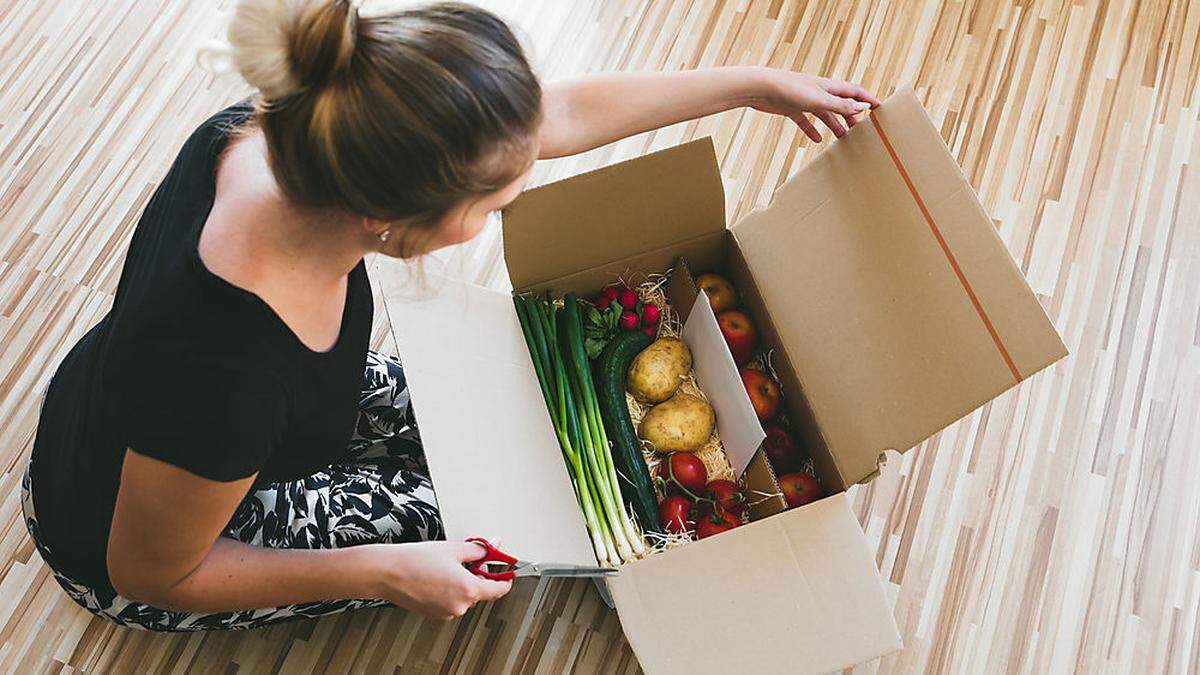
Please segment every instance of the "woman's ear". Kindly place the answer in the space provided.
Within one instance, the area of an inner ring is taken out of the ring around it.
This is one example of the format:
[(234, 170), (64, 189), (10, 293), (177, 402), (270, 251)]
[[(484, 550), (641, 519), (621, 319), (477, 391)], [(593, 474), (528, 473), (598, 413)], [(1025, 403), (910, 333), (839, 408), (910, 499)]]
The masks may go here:
[(374, 237), (380, 237), (385, 232), (389, 230), (392, 224), (391, 222), (373, 218), (366, 216), (362, 216), (361, 221), (361, 225), (364, 231)]

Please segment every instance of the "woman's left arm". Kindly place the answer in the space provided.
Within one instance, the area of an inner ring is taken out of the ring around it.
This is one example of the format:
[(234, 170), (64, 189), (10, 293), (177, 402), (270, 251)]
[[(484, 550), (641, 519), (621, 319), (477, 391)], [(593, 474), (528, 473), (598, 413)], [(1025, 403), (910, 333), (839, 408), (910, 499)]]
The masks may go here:
[(764, 67), (738, 66), (684, 71), (606, 73), (546, 84), (544, 94), (544, 118), (540, 133), (540, 158), (545, 159), (579, 153), (641, 132), (743, 106), (790, 117), (814, 143), (822, 138), (808, 115), (813, 115), (840, 137), (856, 120), (856, 114), (880, 102), (862, 87), (837, 80)]

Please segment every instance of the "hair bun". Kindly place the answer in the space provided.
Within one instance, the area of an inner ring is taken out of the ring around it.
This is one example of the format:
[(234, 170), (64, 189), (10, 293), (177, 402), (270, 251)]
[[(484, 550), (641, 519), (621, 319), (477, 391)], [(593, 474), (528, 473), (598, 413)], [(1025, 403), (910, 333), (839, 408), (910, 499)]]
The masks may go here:
[(201, 63), (218, 61), (225, 56), (249, 84), (259, 90), (267, 101), (276, 101), (303, 90), (327, 85), (348, 67), (353, 53), (357, 28), (357, 10), (350, 0), (239, 0), (228, 29), (228, 48), (224, 51), (210, 45), (200, 55)]

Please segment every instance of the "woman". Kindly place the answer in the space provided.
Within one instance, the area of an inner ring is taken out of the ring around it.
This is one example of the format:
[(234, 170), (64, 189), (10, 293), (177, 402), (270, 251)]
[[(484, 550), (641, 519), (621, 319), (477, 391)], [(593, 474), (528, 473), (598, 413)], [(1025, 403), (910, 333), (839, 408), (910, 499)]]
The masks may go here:
[(67, 355), (48, 387), (22, 495), (27, 524), (40, 552), (71, 597), (94, 613), (125, 625), (162, 631), (249, 627), (389, 602), (441, 618), (459, 617), (476, 602), (503, 597), (510, 584), (475, 578), (462, 564), (481, 555), (476, 544), (445, 541), (399, 361), (368, 351), (373, 305), (363, 259), (370, 252), (408, 258), (470, 239), (523, 189), (534, 160), (578, 153), (645, 130), (743, 105), (790, 116), (814, 142), (821, 139), (808, 114), (840, 136), (875, 99), (853, 84), (760, 68), (729, 68), (658, 74), (614, 74), (540, 86), (512, 32), (495, 15), (468, 5), (444, 3), (367, 17), (345, 0), (241, 0), (230, 25), (227, 57), (257, 93), (211, 117), (191, 134), (142, 216), (129, 249), (113, 308)]

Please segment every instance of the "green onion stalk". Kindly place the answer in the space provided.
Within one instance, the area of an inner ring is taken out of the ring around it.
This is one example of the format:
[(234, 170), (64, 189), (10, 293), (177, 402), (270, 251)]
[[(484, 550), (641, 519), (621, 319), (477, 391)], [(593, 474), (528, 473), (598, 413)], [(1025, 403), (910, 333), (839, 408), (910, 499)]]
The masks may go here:
[(583, 344), (582, 318), (575, 294), (567, 294), (562, 312), (549, 300), (528, 296), (516, 296), (514, 300), (519, 320), (552, 421), (597, 557), (601, 564), (612, 565), (640, 555), (646, 550), (642, 536), (630, 518), (620, 493), (610, 448), (600, 417), (599, 408)]

